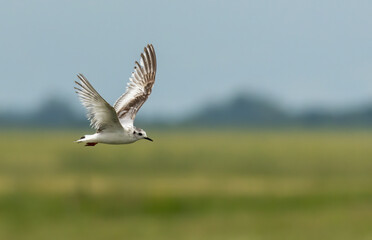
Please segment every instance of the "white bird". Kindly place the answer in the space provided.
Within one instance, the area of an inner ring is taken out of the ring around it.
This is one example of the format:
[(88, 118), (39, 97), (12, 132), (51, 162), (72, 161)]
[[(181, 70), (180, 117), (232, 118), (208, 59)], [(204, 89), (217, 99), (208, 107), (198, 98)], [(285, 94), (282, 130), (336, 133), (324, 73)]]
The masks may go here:
[(147, 99), (151, 93), (153, 85), (155, 81), (156, 69), (157, 68), (155, 51), (152, 45), (150, 44), (144, 48), (144, 52), (141, 55), (140, 63), (135, 62), (134, 71), (129, 79), (127, 86), (126, 92), (118, 98), (113, 107), (102, 98), (99, 94), (82, 74), (77, 75), (81, 82), (74, 81), (79, 86), (75, 88), (77, 93), (83, 106), (87, 109), (87, 116), (90, 121), (90, 126), (96, 129), (96, 133), (92, 135), (85, 135), (75, 142), (84, 142), (88, 146), (94, 146), (98, 143), (113, 144), (126, 144), (135, 142), (141, 139), (145, 139), (150, 141), (154, 141), (149, 138), (144, 130), (136, 127), (133, 124), (136, 114)]

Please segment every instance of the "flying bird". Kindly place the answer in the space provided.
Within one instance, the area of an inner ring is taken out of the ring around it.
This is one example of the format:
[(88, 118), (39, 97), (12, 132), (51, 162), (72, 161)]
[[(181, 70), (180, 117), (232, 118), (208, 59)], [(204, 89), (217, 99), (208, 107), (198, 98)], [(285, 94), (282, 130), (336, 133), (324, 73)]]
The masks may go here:
[(134, 120), (138, 111), (150, 95), (155, 81), (156, 69), (157, 67), (155, 51), (151, 43), (144, 48), (144, 52), (141, 55), (140, 62), (135, 61), (135, 66), (127, 85), (126, 92), (118, 98), (113, 107), (105, 101), (82, 74), (77, 74), (80, 82), (74, 81), (77, 84), (76, 91), (82, 104), (87, 110), (87, 116), (90, 121), (91, 128), (96, 129), (96, 133), (92, 135), (85, 135), (75, 142), (87, 144), (84, 146), (94, 146), (98, 143), (113, 144), (128, 144), (143, 139), (154, 141), (147, 136), (146, 132), (142, 129), (134, 126)]

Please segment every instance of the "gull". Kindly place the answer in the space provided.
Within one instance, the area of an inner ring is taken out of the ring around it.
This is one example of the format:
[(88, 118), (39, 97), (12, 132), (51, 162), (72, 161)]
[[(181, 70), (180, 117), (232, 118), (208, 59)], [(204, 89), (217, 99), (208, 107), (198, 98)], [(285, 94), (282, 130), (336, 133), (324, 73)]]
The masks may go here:
[(141, 55), (140, 62), (135, 61), (135, 66), (127, 85), (126, 92), (118, 98), (113, 107), (105, 101), (82, 74), (77, 74), (80, 82), (74, 81), (77, 84), (76, 91), (82, 104), (87, 110), (87, 117), (90, 122), (90, 126), (96, 130), (96, 133), (91, 135), (85, 135), (75, 142), (80, 143), (86, 143), (86, 146), (94, 146), (98, 143), (113, 144), (127, 144), (135, 142), (142, 139), (153, 141), (146, 133), (143, 129), (135, 127), (133, 122), (138, 111), (150, 95), (155, 81), (156, 69), (157, 68), (155, 51), (152, 45), (148, 44)]

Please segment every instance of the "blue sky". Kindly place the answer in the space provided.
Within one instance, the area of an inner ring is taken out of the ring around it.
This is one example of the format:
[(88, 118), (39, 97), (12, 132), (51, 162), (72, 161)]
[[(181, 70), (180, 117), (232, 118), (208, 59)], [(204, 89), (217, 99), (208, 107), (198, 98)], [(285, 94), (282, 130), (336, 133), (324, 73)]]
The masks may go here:
[(187, 114), (210, 102), (223, 101), (240, 92), (244, 92), (267, 96), (295, 110), (313, 106), (336, 108), (348, 107), (372, 101), (372, 1), (172, 1), (163, 0), (157, 1), (140, 0), (132, 1), (87, 1), (83, 0), (65, 1), (18, 0), (1, 2), (0, 15), (0, 110), (13, 109), (36, 109), (43, 100), (56, 96), (64, 99), (80, 109), (78, 100), (73, 90), (76, 73), (82, 72), (108, 102), (113, 103), (124, 90), (135, 62), (146, 43), (154, 43), (158, 58), (158, 75), (152, 94), (140, 114), (156, 117), (169, 114), (175, 116)]

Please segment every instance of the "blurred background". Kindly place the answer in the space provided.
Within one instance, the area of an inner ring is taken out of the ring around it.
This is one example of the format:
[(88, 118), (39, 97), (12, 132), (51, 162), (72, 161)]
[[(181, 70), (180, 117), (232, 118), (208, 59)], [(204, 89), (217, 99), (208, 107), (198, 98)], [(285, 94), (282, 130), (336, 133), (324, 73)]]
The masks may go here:
[[(0, 239), (72, 239), (288, 239), (372, 239), (372, 31), (372, 3), (368, 1), (187, 1), (94, 1), (80, 0), (68, 1), (18, 0), (1, 2), (0, 15)], [(144, 46), (152, 42), (157, 53), (158, 71), (152, 94), (137, 116), (135, 125), (145, 129), (154, 142), (141, 141), (131, 145), (114, 146), (99, 144), (94, 148), (72, 143), (81, 136), (93, 132), (73, 88), (77, 73), (83, 73), (106, 100), (112, 104), (124, 91), (130, 74)]]

